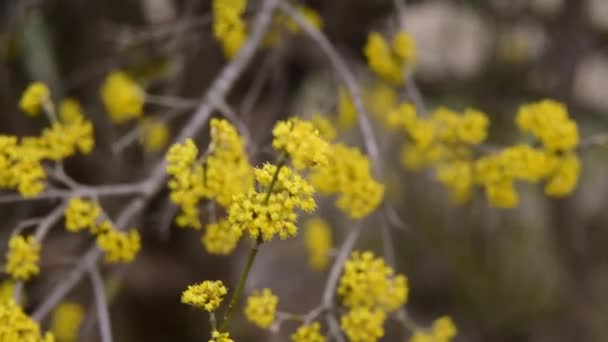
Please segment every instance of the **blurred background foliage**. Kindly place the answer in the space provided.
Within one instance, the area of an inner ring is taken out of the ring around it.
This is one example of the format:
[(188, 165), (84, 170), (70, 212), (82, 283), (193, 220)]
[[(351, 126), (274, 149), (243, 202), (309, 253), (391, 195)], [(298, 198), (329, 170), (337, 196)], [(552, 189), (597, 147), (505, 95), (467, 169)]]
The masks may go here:
[[(397, 161), (402, 137), (389, 131), (378, 122), (375, 128), (381, 138), (388, 198), (399, 218), (393, 233), (399, 270), (410, 278), (409, 313), (419, 322), (428, 323), (441, 314), (450, 314), (460, 329), (456, 341), (608, 341), (608, 210), (607, 152), (601, 149), (585, 151), (579, 189), (566, 199), (548, 199), (537, 186), (521, 186), (522, 201), (517, 209), (490, 209), (481, 193), (462, 206), (450, 203), (445, 190), (427, 173), (405, 172)], [(95, 122), (96, 150), (91, 156), (69, 159), (65, 165), (69, 173), (85, 184), (103, 184), (140, 179), (163, 152), (148, 153), (136, 142), (116, 154), (111, 145), (134, 128), (111, 125), (97, 94), (103, 77), (112, 69), (127, 69), (151, 93), (198, 99), (225, 61), (210, 31), (210, 0), (127, 0), (89, 1), (67, 0), (4, 0), (0, 4), (0, 132), (21, 135), (38, 133), (45, 121), (21, 116), (16, 103), (29, 81), (40, 80), (50, 85), (57, 99), (69, 95), (81, 100), (89, 117)], [(608, 0), (449, 0), (408, 1), (405, 23), (417, 43), (418, 59), (415, 77), (429, 107), (479, 108), (491, 116), (490, 143), (508, 144), (519, 139), (514, 120), (518, 105), (549, 96), (566, 103), (583, 137), (608, 130)], [(179, 303), (179, 296), (185, 285), (203, 279), (223, 279), (233, 285), (247, 249), (241, 246), (233, 258), (208, 256), (201, 247), (199, 233), (172, 228), (172, 206), (163, 192), (149, 205), (143, 223), (143, 251), (134, 264), (105, 272), (112, 303), (111, 312), (116, 341), (205, 341), (209, 331), (203, 315)], [(270, 128), (275, 121), (297, 113), (305, 116), (317, 111), (333, 115), (337, 94), (335, 76), (322, 54), (303, 36), (259, 53), (228, 98), (251, 133), (258, 152), (251, 159), (257, 165), (269, 158)], [(256, 262), (248, 289), (270, 286), (279, 295), (284, 311), (304, 312), (317, 304), (326, 274), (310, 271), (301, 238), (267, 245)], [(363, 85), (372, 82), (361, 52), (369, 30), (388, 32), (395, 29), (393, 2), (388, 0), (305, 1), (323, 16), (325, 33), (356, 70)], [(28, 286), (28, 305), (33, 307), (90, 243), (57, 230), (43, 247), (42, 277)], [(17, 221), (42, 214), (49, 204), (39, 201), (0, 206), (3, 242)], [(233, 324), (236, 341), (285, 341), (287, 335), (266, 335), (241, 318)], [(331, 221), (337, 243), (354, 224), (332, 208), (330, 201), (321, 200), (319, 213)], [(243, 113), (241, 105), (260, 68), (266, 68), (267, 80), (259, 102)], [(375, 217), (361, 223), (369, 226), (357, 246), (382, 249)], [(87, 305), (91, 302), (89, 286), (83, 283), (70, 297)], [(147, 104), (145, 116), (179, 115), (163, 106)], [(389, 326), (386, 341), (402, 341), (407, 337), (396, 324)], [(342, 133), (340, 139), (361, 145), (356, 127)], [(85, 325), (83, 341), (94, 341), (98, 333)], [(183, 114), (170, 121), (172, 132), (184, 122)], [(122, 202), (103, 203), (111, 211), (120, 209)], [(208, 135), (202, 131), (197, 141), (204, 146)], [(253, 14), (258, 2), (251, 0), (249, 6)]]

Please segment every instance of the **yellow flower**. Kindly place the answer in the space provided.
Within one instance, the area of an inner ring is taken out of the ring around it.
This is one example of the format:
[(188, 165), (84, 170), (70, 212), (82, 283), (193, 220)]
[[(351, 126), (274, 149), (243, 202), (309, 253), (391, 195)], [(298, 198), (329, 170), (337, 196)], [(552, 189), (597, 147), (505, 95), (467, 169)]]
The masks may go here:
[(226, 332), (227, 333), (221, 333), (216, 330), (215, 329), (212, 333), (212, 339), (208, 341), (211, 342), (233, 342), (235, 341), (230, 338), (230, 334)]
[(275, 173), (277, 172), (277, 166), (270, 164), (266, 164), (261, 168), (254, 169), (255, 176), (263, 191), (249, 190), (247, 193), (236, 195), (232, 204), (229, 209), (228, 222), (240, 232), (245, 232), (254, 240), (260, 238), (267, 242), (277, 235), (282, 239), (294, 236), (297, 232), (296, 224), (297, 219), (296, 208), (308, 212), (315, 211), (316, 205), (313, 197), (314, 188), (299, 175), (287, 167), (281, 167), (276, 181), (270, 194), (267, 193)]
[(305, 244), (309, 254), (309, 263), (314, 270), (323, 270), (329, 265), (330, 253), (332, 246), (332, 236), (330, 227), (326, 221), (319, 217), (315, 217), (307, 221), (304, 238), (305, 240)]
[(371, 32), (368, 36), (367, 42), (364, 48), (364, 53), (367, 59), (370, 68), (380, 77), (394, 84), (399, 85), (404, 82), (403, 70), (403, 66), (399, 59), (394, 55), (388, 42), (378, 32)]
[(577, 155), (573, 153), (569, 153), (560, 158), (553, 174), (549, 178), (545, 188), (545, 193), (550, 196), (559, 197), (570, 194), (575, 188), (578, 182), (578, 178), (580, 173), (580, 161)]
[(332, 194), (337, 193), (339, 196), (336, 202), (337, 206), (353, 218), (361, 218), (366, 216), (379, 206), (382, 200), (384, 192), (384, 186), (373, 179), (370, 170), (369, 161), (358, 149), (348, 147), (342, 144), (330, 145), (330, 151), (328, 161), (326, 165), (313, 168), (310, 176), (311, 182), (320, 192), (327, 194)]
[(443, 316), (434, 321), (430, 331), (419, 330), (415, 331), (409, 341), (412, 342), (448, 342), (452, 340), (452, 338), (456, 336), (457, 330), (449, 316)]
[(221, 281), (208, 281), (206, 280), (201, 283), (193, 285), (189, 285), (186, 290), (182, 293), (181, 300), (182, 303), (200, 308), (210, 312), (217, 310), (227, 292), (226, 288)]
[(204, 164), (205, 170), (205, 178), (206, 196), (215, 200), (224, 207), (228, 207), (232, 202), (234, 196), (238, 194), (247, 192), (253, 185), (253, 176), (252, 167), (249, 162), (243, 138), (239, 135), (235, 127), (226, 120), (216, 119), (211, 119), (211, 140), (207, 154), (209, 154)]
[(362, 307), (358, 307), (348, 311), (348, 312), (341, 317), (341, 326), (346, 335), (351, 342), (374, 342), (384, 336), (384, 330), (383, 325), (387, 315), (382, 310), (376, 309), (370, 309)]
[(320, 325), (318, 322), (314, 322), (308, 325), (303, 325), (298, 328), (295, 333), (291, 335), (292, 342), (325, 342), (326, 338), (320, 332)]
[(467, 108), (461, 118), (457, 129), (457, 133), (460, 141), (470, 144), (475, 145), (482, 143), (486, 139), (489, 122), (485, 113), (474, 109)]
[(391, 127), (389, 115), (398, 106), (399, 96), (395, 88), (385, 82), (377, 82), (372, 86), (364, 91), (364, 96), (365, 104), (371, 114), (375, 116), (382, 124), (388, 127)]
[(160, 120), (148, 119), (149, 120), (144, 120), (140, 123), (141, 135), (141, 139), (144, 147), (147, 151), (154, 152), (162, 150), (166, 145), (169, 139), (169, 129), (167, 125), (164, 121)]
[(191, 227), (197, 229), (201, 227), (198, 205), (200, 200), (207, 194), (204, 182), (205, 177), (203, 167), (196, 162), (198, 154), (198, 150), (192, 139), (188, 139), (182, 144), (175, 144), (169, 150), (166, 157), (167, 163), (167, 173), (171, 176), (168, 185), (171, 192), (170, 197), (171, 201), (179, 206), (181, 211), (176, 220), (177, 225), (181, 227)]
[(320, 136), (326, 141), (330, 141), (334, 140), (337, 134), (334, 126), (332, 122), (325, 116), (319, 113), (314, 113), (312, 116), (311, 122), (318, 131)]
[(38, 264), (40, 257), (40, 244), (35, 240), (33, 236), (24, 237), (20, 235), (15, 235), (9, 239), (9, 248), (7, 254), (7, 261), (5, 267), (5, 271), (17, 280), (28, 280), (34, 275), (38, 274), (40, 270)]
[(80, 104), (77, 100), (70, 98), (66, 98), (61, 101), (59, 105), (59, 118), (61, 122), (69, 124), (71, 123), (75, 123), (79, 121), (83, 118), (83, 112), (82, 108)]
[(46, 102), (50, 101), (50, 91), (48, 87), (43, 83), (39, 82), (34, 82), (29, 85), (23, 93), (19, 103), (19, 106), (22, 111), (31, 116), (35, 116), (39, 115), (42, 109)]
[(6, 301), (12, 300), (14, 295), (15, 286), (15, 282), (10, 279), (9, 279), (2, 281), (0, 284), (0, 304)]
[(53, 313), (51, 321), (51, 330), (59, 342), (72, 342), (78, 340), (79, 330), (85, 314), (83, 307), (79, 304), (74, 302), (63, 302), (56, 307)]
[(566, 106), (562, 103), (550, 99), (546, 99), (536, 102), (521, 106), (516, 119), (517, 124), (522, 131), (531, 133), (538, 138), (549, 151), (568, 151), (578, 146), (579, 142), (578, 128), (575, 122), (569, 118)]
[(416, 118), (416, 109), (413, 103), (405, 102), (389, 111), (387, 117), (387, 125), (392, 128), (401, 128), (405, 130), (415, 122)]
[(394, 36), (391, 46), (378, 32), (372, 32), (368, 35), (368, 39), (364, 49), (364, 53), (367, 58), (369, 66), (377, 75), (394, 84), (399, 85), (404, 82), (404, 72), (406, 67), (411, 68), (415, 64), (416, 54), (414, 41), (410, 35), (406, 32), (401, 31)]
[(96, 224), (97, 219), (101, 214), (101, 207), (96, 203), (91, 201), (78, 198), (71, 198), (65, 211), (66, 223), (66, 229), (71, 232), (77, 232), (86, 229), (93, 229)]
[(403, 61), (409, 65), (415, 64), (416, 56), (416, 49), (414, 41), (411, 35), (404, 31), (399, 31), (393, 38), (392, 47), (394, 54), (398, 57)]
[(234, 57), (244, 43), (247, 37), (247, 30), (246, 25), (242, 18), (243, 13), (246, 7), (246, 0), (213, 0), (213, 32), (214, 36), (221, 44), (225, 55), (228, 59)]
[(285, 121), (280, 121), (273, 127), (273, 147), (288, 154), (292, 161), (293, 165), (296, 169), (303, 169), (311, 166), (327, 164), (328, 143), (321, 137), (319, 132), (311, 122), (294, 117)]
[(344, 265), (344, 272), (341, 277), (338, 287), (337, 292), (341, 297), (345, 306), (349, 308), (376, 308), (386, 312), (390, 312), (394, 311), (406, 303), (408, 292), (408, 288), (407, 279), (402, 275), (395, 275), (393, 269), (389, 266), (380, 258), (376, 258), (372, 252), (367, 251), (363, 253), (357, 252), (353, 252), (350, 259)]
[(340, 128), (345, 129), (350, 127), (356, 122), (357, 118), (357, 111), (352, 99), (349, 94), (347, 90), (341, 88), (339, 89), (338, 106), (338, 124)]
[(437, 179), (447, 187), (450, 191), (451, 198), (457, 202), (462, 202), (468, 200), (470, 197), (473, 186), (473, 181), (472, 166), (470, 162), (466, 161), (455, 161), (453, 162), (440, 164), (437, 168)]
[(137, 230), (133, 229), (128, 232), (123, 232), (113, 228), (111, 228), (99, 233), (96, 240), (98, 246), (105, 254), (105, 262), (112, 264), (115, 263), (129, 263), (134, 260), (141, 247), (140, 236)]
[(0, 302), (0, 336), (3, 342), (27, 342), (54, 342), (55, 340), (53, 334), (48, 332), (42, 336), (38, 323), (33, 320), (27, 315), (23, 311), (12, 299), (8, 301)]
[(272, 293), (270, 289), (264, 289), (261, 291), (256, 291), (248, 298), (245, 310), (245, 317), (251, 322), (262, 328), (269, 328), (275, 319), (276, 312), (276, 308), (278, 304), (279, 298)]
[(117, 124), (124, 123), (134, 118), (143, 116), (144, 93), (140, 86), (123, 71), (113, 70), (105, 79), (100, 91), (102, 101), (109, 115), (111, 121)]
[(240, 232), (234, 229), (224, 218), (215, 223), (208, 224), (205, 228), (205, 233), (202, 238), (201, 241), (207, 252), (211, 254), (228, 255), (234, 250), (237, 245), (240, 238)]

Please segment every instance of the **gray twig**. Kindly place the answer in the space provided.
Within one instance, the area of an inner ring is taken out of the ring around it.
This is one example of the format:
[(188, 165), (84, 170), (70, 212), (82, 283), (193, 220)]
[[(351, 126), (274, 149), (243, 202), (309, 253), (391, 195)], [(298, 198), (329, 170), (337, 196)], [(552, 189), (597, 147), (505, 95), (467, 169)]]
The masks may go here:
[(97, 266), (92, 265), (88, 268), (88, 272), (92, 285), (99, 324), (100, 336), (102, 342), (113, 342), (111, 324), (108, 307), (108, 303), (107, 303), (103, 281)]

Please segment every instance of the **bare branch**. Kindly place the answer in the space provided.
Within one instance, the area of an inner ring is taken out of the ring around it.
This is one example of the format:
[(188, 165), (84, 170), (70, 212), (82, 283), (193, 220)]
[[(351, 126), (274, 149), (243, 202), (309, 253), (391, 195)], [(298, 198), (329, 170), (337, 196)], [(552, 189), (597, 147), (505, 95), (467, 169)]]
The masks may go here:
[(97, 266), (91, 265), (88, 270), (89, 277), (91, 281), (95, 300), (95, 304), (97, 311), (97, 315), (99, 322), (100, 336), (102, 342), (112, 342), (113, 340), (112, 336), (111, 323), (109, 314), (108, 305), (105, 294), (105, 290), (102, 278)]

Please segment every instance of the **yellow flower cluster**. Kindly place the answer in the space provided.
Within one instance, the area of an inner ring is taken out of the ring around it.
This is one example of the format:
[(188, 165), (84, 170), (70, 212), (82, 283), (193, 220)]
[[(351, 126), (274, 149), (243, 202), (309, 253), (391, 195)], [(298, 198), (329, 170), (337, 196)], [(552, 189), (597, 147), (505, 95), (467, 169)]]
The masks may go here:
[[(262, 168), (254, 169), (255, 177), (262, 190), (258, 191), (252, 189), (245, 193), (236, 195), (229, 211), (228, 219), (231, 225), (241, 232), (246, 232), (253, 241), (259, 238), (265, 241), (269, 241), (276, 235), (283, 239), (293, 236), (297, 233), (296, 221), (298, 216), (295, 210), (300, 209), (306, 212), (312, 212), (317, 207), (313, 197), (314, 188), (297, 173), (284, 165), (278, 171), (276, 165), (264, 164)], [(272, 183), (272, 190), (268, 191)], [(277, 171), (276, 179), (273, 184)]]
[(246, 0), (213, 0), (213, 33), (215, 37), (221, 44), (225, 55), (228, 59), (234, 57), (244, 43), (247, 37), (247, 27), (242, 17), (247, 5)]
[(71, 232), (76, 232), (87, 229), (93, 230), (97, 223), (97, 220), (102, 211), (100, 206), (95, 202), (74, 197), (76, 198), (71, 198), (65, 211), (66, 225), (66, 229)]
[(317, 167), (313, 169), (310, 175), (311, 182), (315, 187), (319, 191), (326, 194), (338, 194), (338, 198), (336, 202), (336, 206), (353, 218), (361, 218), (366, 216), (378, 207), (382, 200), (384, 193), (384, 186), (373, 179), (370, 170), (369, 160), (358, 149), (345, 146), (339, 143), (330, 146), (330, 152), (328, 155), (328, 163), (324, 166)]
[(201, 241), (207, 252), (211, 254), (224, 255), (229, 255), (236, 247), (240, 238), (240, 231), (233, 229), (226, 219), (222, 219), (217, 222), (206, 225), (204, 234)]
[(182, 144), (175, 144), (169, 150), (166, 158), (167, 162), (167, 173), (172, 176), (168, 186), (171, 191), (171, 200), (181, 208), (181, 212), (175, 220), (179, 227), (189, 227), (197, 229), (201, 227), (198, 205), (203, 198), (213, 199), (225, 207), (229, 207), (233, 200), (235, 195), (245, 193), (253, 186), (253, 174), (244, 147), (244, 143), (236, 130), (228, 121), (213, 119), (211, 123), (211, 140), (206, 160), (202, 164), (197, 161), (198, 149), (192, 140), (188, 139)]
[(332, 237), (331, 230), (327, 222), (318, 216), (307, 221), (304, 236), (305, 245), (309, 255), (309, 263), (314, 270), (323, 270), (328, 266), (330, 257), (330, 252), (332, 248)]
[(338, 97), (338, 102), (337, 106), (338, 110), (338, 126), (343, 129), (351, 127), (355, 123), (357, 119), (357, 111), (353, 101), (348, 92), (344, 89), (340, 87)]
[(15, 282), (11, 279), (3, 280), (0, 284), (0, 303), (13, 299), (15, 287)]
[(79, 121), (83, 116), (83, 110), (79, 102), (72, 98), (67, 98), (60, 101), (59, 106), (59, 118), (61, 122), (68, 123), (73, 123)]
[(251, 188), (253, 184), (253, 177), (252, 168), (248, 160), (243, 139), (238, 133), (235, 127), (226, 120), (218, 119), (211, 119), (211, 140), (208, 151), (208, 156), (204, 164), (206, 181), (205, 185), (209, 194), (206, 196), (215, 200), (224, 207), (228, 207), (231, 203), (234, 195), (245, 192)]
[(121, 124), (135, 118), (143, 116), (144, 92), (138, 84), (128, 75), (124, 72), (119, 70), (114, 70), (108, 74), (103, 83), (100, 90), (101, 98), (111, 121), (117, 124)]
[(326, 338), (320, 332), (320, 325), (318, 322), (314, 322), (308, 325), (303, 325), (298, 328), (295, 333), (291, 335), (292, 342), (325, 342)]
[[(92, 123), (84, 118), (79, 105), (75, 100), (69, 100), (66, 105), (64, 100), (61, 110), (60, 121), (53, 122), (51, 127), (45, 128), (40, 136), (31, 136), (20, 139), (14, 136), (0, 135), (0, 188), (15, 189), (24, 197), (34, 197), (44, 190), (44, 181), (46, 177), (46, 173), (42, 165), (43, 160), (59, 161), (73, 155), (78, 151), (85, 154), (90, 153), (94, 145)], [(48, 106), (53, 106), (50, 100)]]
[[(276, 13), (270, 27), (264, 38), (263, 43), (264, 47), (270, 48), (271, 47), (275, 47), (280, 42), (283, 35), (286, 32), (293, 34), (297, 34), (301, 32), (299, 25), (294, 20), (282, 13)], [(297, 5), (296, 10), (307, 22), (318, 30), (321, 30), (323, 25), (323, 20), (319, 13), (313, 9), (305, 6)]]
[(13, 279), (20, 280), (28, 280), (34, 275), (38, 274), (40, 270), (38, 264), (40, 257), (40, 251), (41, 247), (38, 241), (37, 242), (33, 236), (24, 237), (20, 235), (16, 235), (10, 238), (8, 246), (7, 259), (5, 266), (5, 271), (12, 276)]
[(2, 342), (54, 342), (55, 340), (53, 334), (48, 332), (42, 335), (38, 323), (31, 319), (28, 315), (23, 312), (22, 308), (11, 299), (11, 300), (0, 302), (0, 337)]
[(200, 308), (210, 312), (217, 310), (222, 302), (223, 298), (227, 293), (227, 288), (223, 285), (222, 281), (208, 281), (206, 280), (201, 283), (193, 285), (189, 285), (186, 290), (182, 293), (181, 300), (182, 303)]
[(34, 82), (29, 85), (23, 93), (19, 103), (19, 106), (22, 111), (31, 116), (35, 116), (39, 115), (44, 106), (50, 104), (50, 91), (48, 87), (43, 83), (39, 82)]
[(151, 152), (156, 152), (162, 150), (166, 146), (170, 136), (169, 129), (167, 125), (164, 121), (160, 120), (150, 119), (145, 119), (140, 124), (141, 140), (145, 149)]
[(315, 112), (312, 116), (311, 122), (318, 132), (321, 138), (328, 142), (333, 140), (336, 138), (337, 134), (335, 127), (330, 119), (323, 115)]
[(56, 307), (53, 313), (51, 321), (51, 330), (58, 342), (74, 342), (78, 340), (79, 330), (84, 318), (85, 313), (82, 305), (74, 302), (63, 302)]
[(317, 165), (324, 165), (328, 162), (327, 157), (329, 146), (327, 142), (322, 137), (312, 122), (293, 117), (285, 121), (280, 121), (273, 127), (273, 134), (274, 138), (273, 143), (274, 148), (285, 153), (291, 158), (293, 165), (296, 169), (302, 169)]
[(415, 63), (416, 56), (415, 53), (415, 45), (412, 37), (406, 32), (401, 31), (394, 36), (393, 41), (389, 44), (382, 35), (376, 32), (371, 32), (368, 36), (367, 42), (364, 48), (364, 52), (370, 68), (380, 77), (394, 84), (399, 85), (404, 82), (404, 76), (405, 68), (412, 68)]
[(516, 122), (521, 130), (532, 134), (540, 140), (545, 148), (551, 152), (555, 152), (559, 151), (564, 152), (574, 149), (579, 143), (579, 137), (576, 123), (568, 117), (568, 113), (565, 105), (556, 101), (550, 99), (546, 99), (537, 102), (521, 106), (516, 118)]
[(212, 333), (212, 339), (208, 341), (211, 342), (233, 342), (235, 341), (230, 338), (230, 334), (226, 332), (227, 333), (221, 333), (215, 329)]
[(200, 200), (205, 196), (206, 192), (204, 182), (204, 169), (197, 161), (198, 149), (191, 139), (187, 139), (183, 144), (175, 144), (169, 150), (166, 157), (167, 163), (167, 173), (172, 176), (168, 184), (171, 193), (170, 197), (171, 201), (179, 206), (181, 211), (176, 220), (177, 225), (181, 227), (191, 227), (197, 229), (201, 227), (198, 205)]
[(394, 311), (406, 303), (408, 293), (408, 286), (406, 277), (402, 275), (395, 275), (393, 269), (385, 263), (383, 259), (375, 257), (373, 253), (368, 251), (362, 253), (355, 251), (344, 265), (344, 272), (341, 276), (337, 292), (341, 296), (343, 304), (349, 308), (365, 307), (366, 308), (376, 308), (389, 313)]
[(128, 232), (121, 231), (113, 227), (109, 221), (105, 221), (102, 225), (103, 227), (97, 236), (96, 241), (97, 245), (105, 254), (105, 262), (110, 263), (129, 263), (134, 260), (141, 247), (140, 236), (139, 232), (137, 230), (133, 229)]
[(251, 322), (262, 328), (269, 328), (275, 320), (276, 312), (276, 308), (278, 304), (279, 298), (272, 293), (270, 289), (264, 289), (261, 291), (256, 291), (248, 298), (245, 310), (245, 317)]
[(430, 331), (415, 331), (409, 341), (412, 342), (448, 342), (452, 340), (452, 338), (456, 336), (457, 330), (455, 326), (450, 317), (444, 316), (434, 321)]
[(384, 336), (384, 330), (383, 325), (386, 318), (386, 314), (384, 311), (377, 309), (371, 309), (363, 307), (360, 307), (350, 310), (341, 317), (341, 326), (350, 342), (374, 342)]

